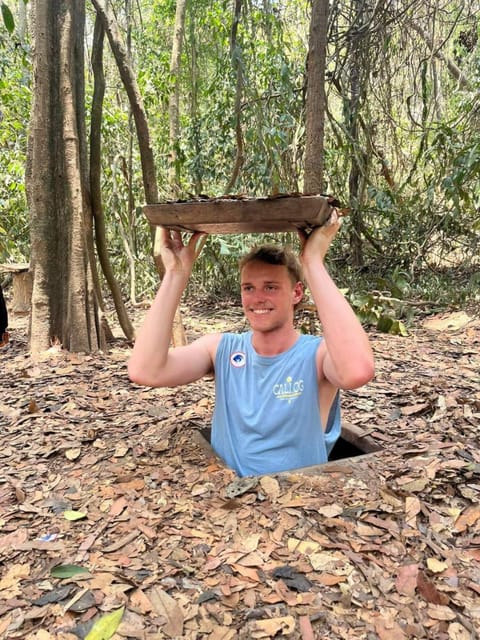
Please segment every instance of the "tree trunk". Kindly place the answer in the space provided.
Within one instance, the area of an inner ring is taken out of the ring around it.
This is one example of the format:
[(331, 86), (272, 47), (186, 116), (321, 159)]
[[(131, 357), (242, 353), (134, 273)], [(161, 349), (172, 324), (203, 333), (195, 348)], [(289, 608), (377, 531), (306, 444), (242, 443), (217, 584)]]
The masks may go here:
[(95, 240), (99, 261), (104, 275), (111, 292), (120, 325), (127, 339), (134, 340), (134, 330), (123, 302), (121, 291), (113, 271), (108, 254), (105, 224), (101, 190), (101, 126), (105, 85), (103, 69), (103, 53), (104, 29), (98, 17), (95, 23), (92, 53), (92, 67), (94, 78), (94, 87), (92, 103), (90, 138), (90, 178), (91, 202), (95, 225)]
[(135, 123), (140, 153), (146, 203), (158, 203), (158, 193), (154, 157), (146, 115), (142, 99), (131, 63), (130, 57), (120, 35), (116, 21), (104, 0), (92, 0), (94, 6), (105, 30), (125, 89), (130, 103)]
[(328, 20), (328, 0), (313, 0), (309, 36), (309, 47), (307, 63), (306, 122), (306, 138), (304, 172), (304, 193), (322, 193), (324, 189), (323, 171), (324, 167), (324, 131), (325, 109), (325, 88), (324, 84)]
[(235, 122), (236, 146), (236, 156), (234, 166), (231, 177), (225, 191), (228, 194), (233, 190), (239, 176), (244, 162), (244, 155), (241, 110), (241, 106), (243, 91), (243, 62), (241, 56), (241, 49), (237, 39), (238, 25), (240, 21), (242, 5), (242, 0), (235, 0), (235, 6), (231, 32), (230, 52), (233, 68), (236, 74), (236, 89), (234, 110)]
[(104, 338), (99, 319), (89, 252), (91, 241), (91, 211), (88, 204), (88, 178), (84, 111), (84, 45), (85, 1), (63, 0), (53, 3), (36, 0), (32, 6), (34, 92), (30, 131), (27, 188), (31, 217), (31, 257), (33, 279), (30, 347), (33, 354), (43, 351), (56, 342), (71, 351), (92, 351), (104, 347)]
[(174, 32), (171, 56), (170, 71), (174, 85), (169, 100), (169, 124), (170, 128), (169, 133), (170, 150), (169, 157), (169, 185), (171, 189), (173, 197), (178, 197), (181, 189), (180, 184), (180, 174), (178, 162), (178, 147), (180, 139), (179, 114), (181, 57), (184, 35), (186, 4), (186, 0), (177, 0)]
[[(190, 117), (192, 122), (193, 132), (192, 141), (196, 158), (202, 158), (202, 152), (200, 134), (201, 128), (198, 107), (198, 94), (199, 92), (198, 83), (197, 42), (196, 31), (196, 14), (195, 9), (193, 6), (190, 13), (189, 28), (189, 38), (191, 50), (190, 54), (191, 56), (190, 82), (191, 88), (190, 111)], [(203, 191), (203, 169), (201, 163), (195, 163), (192, 169), (192, 175), (195, 195), (200, 195)]]
[[(359, 267), (363, 265), (363, 243), (361, 231), (362, 227), (362, 217), (360, 209), (361, 201), (361, 183), (363, 168), (361, 161), (361, 143), (359, 139), (359, 111), (363, 99), (364, 89), (362, 85), (361, 66), (362, 54), (362, 33), (359, 28), (352, 31), (351, 47), (349, 51), (349, 67), (350, 97), (347, 118), (347, 128), (352, 149), (351, 154), (351, 165), (349, 177), (349, 202), (351, 210), (351, 223), (350, 244), (352, 252), (352, 261), (355, 266)], [(364, 14), (363, 7), (363, 0), (354, 0), (354, 25), (363, 25)]]
[[(124, 86), (128, 96), (134, 117), (139, 145), (146, 202), (150, 204), (158, 202), (158, 192), (154, 159), (146, 115), (141, 96), (133, 71), (128, 53), (121, 39), (115, 18), (108, 10), (107, 5), (101, 0), (92, 0), (106, 33), (120, 73)], [(154, 231), (154, 259), (161, 278), (164, 272), (159, 253), (159, 238), (158, 227)], [(182, 327), (182, 331), (175, 334), (174, 343), (185, 344), (186, 340), (184, 335), (180, 312), (177, 310), (174, 322)]]

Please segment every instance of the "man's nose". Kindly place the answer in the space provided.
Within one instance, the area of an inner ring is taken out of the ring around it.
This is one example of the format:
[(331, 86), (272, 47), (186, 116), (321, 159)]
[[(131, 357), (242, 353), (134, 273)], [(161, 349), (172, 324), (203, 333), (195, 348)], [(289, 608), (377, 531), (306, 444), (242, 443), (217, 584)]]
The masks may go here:
[(264, 290), (260, 288), (260, 289), (255, 290), (254, 295), (254, 299), (256, 303), (265, 301), (266, 297)]

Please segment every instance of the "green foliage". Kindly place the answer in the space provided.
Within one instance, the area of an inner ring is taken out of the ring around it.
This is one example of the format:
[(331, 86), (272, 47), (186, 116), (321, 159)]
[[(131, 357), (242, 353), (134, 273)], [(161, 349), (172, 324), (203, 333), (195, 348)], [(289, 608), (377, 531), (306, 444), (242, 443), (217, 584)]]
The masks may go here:
[(363, 289), (355, 291), (345, 290), (345, 294), (360, 320), (363, 324), (376, 327), (381, 332), (407, 336), (407, 329), (403, 320), (410, 322), (412, 318), (412, 309), (408, 303), (408, 296), (411, 290), (408, 274), (401, 271), (394, 271), (389, 277), (379, 276), (376, 280), (376, 288), (370, 291)]
[(30, 86), (30, 71), (28, 65), (28, 49), (25, 45), (16, 47), (11, 38), (0, 39), (0, 99), (1, 109), (0, 132), (0, 200), (0, 263), (10, 260), (23, 262), (29, 258), (29, 225), (24, 178), (26, 161), (27, 125), (29, 117), (31, 93)]
[[(325, 188), (353, 210), (328, 257), (335, 277), (349, 291), (348, 297), (364, 322), (401, 335), (417, 313), (416, 301), (456, 304), (478, 303), (480, 207), (480, 158), (478, 97), (480, 57), (478, 22), (472, 18), (480, 5), (474, 0), (470, 8), (459, 4), (454, 27), (439, 12), (435, 28), (442, 54), (455, 60), (471, 88), (461, 88), (441, 60), (437, 60), (421, 37), (408, 26), (411, 19), (423, 21), (423, 13), (394, 15), (387, 5), (371, 16), (367, 12), (355, 63), (362, 83), (357, 111), (352, 112), (351, 77), (352, 3), (337, 3), (332, 7), (328, 55), (328, 117), (325, 123)], [(180, 82), (180, 138), (175, 152), (182, 194), (222, 195), (231, 178), (236, 154), (235, 108), (237, 69), (241, 70), (242, 86), (240, 120), (245, 159), (233, 191), (254, 195), (301, 190), (305, 133), (304, 95), (310, 3), (300, 0), (264, 3), (244, 2), (237, 34), (237, 48), (233, 57), (229, 48), (234, 2), (199, 0), (187, 4)], [(117, 277), (126, 290), (135, 265), (137, 296), (151, 296), (157, 280), (151, 255), (151, 232), (141, 209), (144, 199), (140, 159), (130, 107), (107, 43), (105, 50), (106, 90), (102, 128), (102, 185), (109, 251)], [(28, 43), (14, 42), (16, 15), (12, 14), (13, 3), (1, 2), (4, 30), (0, 32), (0, 147), (0, 261), (29, 259), (28, 214), (24, 183), (31, 83)], [(129, 32), (133, 62), (149, 123), (161, 199), (172, 198), (169, 182), (169, 99), (173, 84), (170, 65), (176, 0), (153, 0), (135, 3), (113, 3), (125, 39)], [(246, 236), (210, 236), (193, 275), (190, 290), (237, 295), (237, 259), (253, 243), (264, 239)], [(350, 190), (353, 159), (360, 173), (357, 192)], [(91, 79), (87, 64), (87, 97), (91, 95)], [(360, 242), (361, 256), (354, 254), (355, 242)], [(353, 135), (352, 123), (356, 119), (358, 131)]]
[(4, 25), (9, 33), (13, 33), (15, 27), (15, 23), (13, 15), (10, 9), (6, 3), (2, 2), (1, 5), (1, 11)]

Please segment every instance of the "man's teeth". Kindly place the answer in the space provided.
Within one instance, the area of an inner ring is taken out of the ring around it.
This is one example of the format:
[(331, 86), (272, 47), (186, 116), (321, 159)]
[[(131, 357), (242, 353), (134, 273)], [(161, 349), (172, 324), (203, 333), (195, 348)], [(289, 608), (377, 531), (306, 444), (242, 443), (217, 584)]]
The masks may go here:
[(254, 314), (265, 314), (269, 312), (271, 310), (267, 309), (255, 309), (253, 310), (252, 310)]

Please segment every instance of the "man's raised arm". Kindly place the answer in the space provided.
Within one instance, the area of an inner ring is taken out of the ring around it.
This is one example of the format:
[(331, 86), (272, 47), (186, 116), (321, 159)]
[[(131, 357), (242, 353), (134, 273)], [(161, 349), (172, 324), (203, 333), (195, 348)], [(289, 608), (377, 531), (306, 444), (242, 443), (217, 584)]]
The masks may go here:
[(181, 385), (197, 380), (211, 371), (213, 367), (212, 353), (217, 340), (216, 336), (205, 336), (186, 346), (170, 349), (170, 341), (175, 313), (192, 271), (194, 262), (201, 250), (198, 246), (202, 234), (194, 233), (186, 245), (183, 244), (180, 232), (161, 229), (161, 255), (165, 270), (160, 288), (137, 336), (128, 366), (128, 373), (131, 380), (138, 384), (155, 387)]
[(308, 236), (303, 232), (299, 233), (302, 246), (300, 257), (305, 277), (315, 303), (323, 331), (324, 341), (323, 374), (335, 387), (343, 389), (354, 389), (367, 383), (374, 375), (374, 359), (368, 337), (351, 307), (331, 278), (324, 264), (325, 254), (342, 223), (335, 209), (325, 225), (316, 229)]

